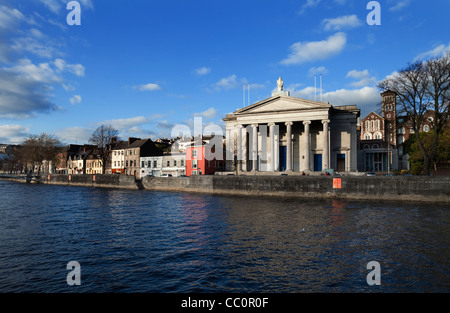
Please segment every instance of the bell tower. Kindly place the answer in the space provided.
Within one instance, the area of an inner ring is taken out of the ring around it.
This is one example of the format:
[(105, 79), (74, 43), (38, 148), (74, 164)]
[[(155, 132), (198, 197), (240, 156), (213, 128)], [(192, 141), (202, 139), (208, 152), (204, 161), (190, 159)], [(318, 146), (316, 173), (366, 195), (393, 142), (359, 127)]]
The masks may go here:
[(385, 136), (386, 140), (389, 140), (389, 144), (395, 147), (397, 143), (396, 142), (397, 117), (396, 106), (396, 93), (392, 91), (388, 90), (381, 94), (382, 98), (382, 115), (385, 120)]

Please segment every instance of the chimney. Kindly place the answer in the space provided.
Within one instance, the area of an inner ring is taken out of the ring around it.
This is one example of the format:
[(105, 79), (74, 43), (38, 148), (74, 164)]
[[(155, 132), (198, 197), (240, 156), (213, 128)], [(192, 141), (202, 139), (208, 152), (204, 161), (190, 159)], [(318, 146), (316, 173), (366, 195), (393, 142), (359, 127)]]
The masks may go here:
[(140, 138), (130, 137), (129, 136), (128, 143), (130, 145), (136, 141), (141, 139)]

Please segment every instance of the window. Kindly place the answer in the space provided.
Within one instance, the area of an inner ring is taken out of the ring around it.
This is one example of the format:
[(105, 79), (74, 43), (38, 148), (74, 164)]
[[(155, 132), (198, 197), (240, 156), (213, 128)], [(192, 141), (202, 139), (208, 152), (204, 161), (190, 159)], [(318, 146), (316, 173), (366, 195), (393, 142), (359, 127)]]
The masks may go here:
[(197, 169), (197, 160), (193, 160), (192, 163), (192, 167), (193, 169)]
[(151, 163), (150, 159), (147, 163), (147, 167), (150, 168), (151, 167)]
[(364, 135), (364, 140), (371, 140), (372, 138), (371, 134), (369, 133), (368, 133)]
[(114, 151), (114, 156), (116, 156), (116, 151)]
[(173, 162), (173, 166), (176, 167), (177, 165), (177, 161), (175, 159)]
[(424, 129), (424, 132), (429, 132), (429, 126), (427, 125), (425, 125), (423, 129)]
[(141, 167), (145, 167), (145, 161), (142, 161), (142, 163)]
[(380, 132), (376, 132), (378, 133), (375, 133), (374, 138), (375, 139), (382, 139), (382, 136)]
[(192, 151), (192, 155), (193, 159), (195, 157), (197, 157), (197, 150), (193, 149)]
[(181, 160), (180, 163), (182, 164), (180, 164), (182, 167), (186, 165), (184, 165), (184, 160)]
[(126, 167), (128, 167), (128, 159), (126, 162)]
[(170, 161), (167, 161), (167, 167), (170, 167)]
[(116, 165), (117, 161), (114, 161), (114, 167), (118, 166), (117, 165), (117, 163)]
[(157, 162), (155, 159), (153, 162), (153, 167), (156, 168), (157, 166)]

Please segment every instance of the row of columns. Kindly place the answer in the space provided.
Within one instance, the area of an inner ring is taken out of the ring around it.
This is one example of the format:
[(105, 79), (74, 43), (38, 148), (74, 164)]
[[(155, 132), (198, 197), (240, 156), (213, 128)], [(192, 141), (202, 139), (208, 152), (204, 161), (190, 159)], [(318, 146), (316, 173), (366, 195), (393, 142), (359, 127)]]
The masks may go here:
[[(270, 162), (267, 165), (267, 171), (271, 172), (279, 170), (279, 141), (280, 143), (279, 133), (275, 123), (268, 123), (269, 131), (269, 144), (272, 155)], [(287, 148), (286, 151), (286, 171), (293, 171), (293, 166), (292, 158), (293, 152), (292, 131), (293, 121), (289, 121), (284, 123), (286, 127)], [(322, 120), (324, 133), (323, 138), (323, 169), (329, 168), (329, 126), (330, 120)], [(258, 157), (258, 133), (257, 128), (260, 126), (257, 124), (251, 124), (252, 132), (252, 143), (251, 152), (252, 168), (253, 170), (257, 169)], [(306, 166), (305, 171), (310, 171), (310, 156), (311, 152), (310, 129), (311, 121), (303, 121), (305, 132), (305, 162)], [(239, 145), (243, 145), (242, 136), (243, 125), (237, 125), (238, 131), (238, 140)], [(242, 160), (242, 149), (238, 149), (238, 159)], [(240, 171), (244, 170), (242, 161)], [(244, 146), (247, 146), (246, 141)], [(262, 141), (262, 142), (264, 146), (264, 141)]]

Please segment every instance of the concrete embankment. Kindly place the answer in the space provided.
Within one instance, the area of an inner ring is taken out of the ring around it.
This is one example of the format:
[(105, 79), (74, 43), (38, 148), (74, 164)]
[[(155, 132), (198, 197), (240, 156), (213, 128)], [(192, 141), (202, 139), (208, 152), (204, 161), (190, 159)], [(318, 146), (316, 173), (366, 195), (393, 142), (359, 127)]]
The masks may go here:
[[(279, 196), (303, 198), (317, 198), (369, 200), (404, 201), (421, 202), (435, 202), (450, 203), (450, 177), (401, 176), (387, 177), (344, 176), (340, 177), (326, 176), (201, 176), (161, 178), (151, 177), (145, 177), (141, 180), (135, 180), (133, 176), (115, 175), (43, 175), (33, 181), (45, 184), (65, 185), (112, 188), (142, 189), (151, 190), (185, 192), (193, 192), (219, 194), (266, 196)], [(5, 179), (27, 181), (23, 178), (15, 178), (0, 177)]]

